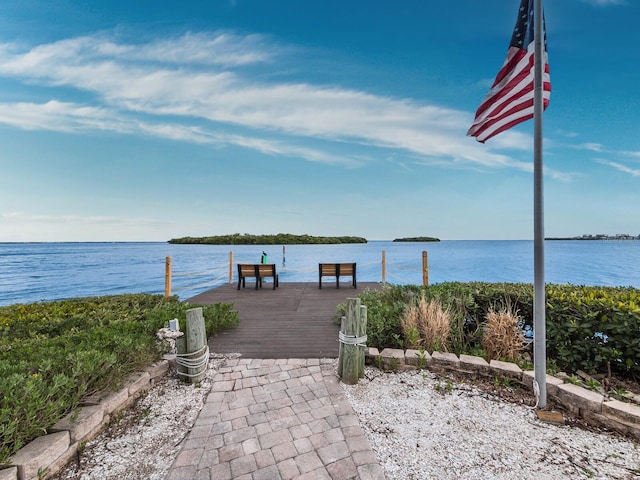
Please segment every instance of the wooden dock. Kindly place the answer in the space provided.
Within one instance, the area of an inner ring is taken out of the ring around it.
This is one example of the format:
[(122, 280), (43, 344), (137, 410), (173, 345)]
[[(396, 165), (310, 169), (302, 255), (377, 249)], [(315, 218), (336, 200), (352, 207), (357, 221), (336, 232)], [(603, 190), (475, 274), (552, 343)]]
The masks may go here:
[(189, 303), (203, 304), (224, 303), (232, 303), (239, 314), (240, 323), (237, 328), (223, 331), (209, 338), (209, 346), (212, 353), (239, 353), (246, 358), (266, 359), (277, 358), (338, 358), (338, 342), (339, 324), (334, 323), (333, 319), (336, 315), (336, 306), (366, 290), (375, 290), (380, 288), (380, 284), (373, 282), (358, 282), (358, 287), (354, 288), (349, 284), (342, 282), (339, 290), (335, 286), (335, 282), (323, 282), (323, 288), (319, 290), (317, 282), (299, 283), (281, 283), (276, 290), (272, 290), (272, 284), (266, 280), (262, 288), (255, 291), (253, 282), (247, 280), (245, 288), (237, 290), (237, 284), (226, 284), (188, 299)]

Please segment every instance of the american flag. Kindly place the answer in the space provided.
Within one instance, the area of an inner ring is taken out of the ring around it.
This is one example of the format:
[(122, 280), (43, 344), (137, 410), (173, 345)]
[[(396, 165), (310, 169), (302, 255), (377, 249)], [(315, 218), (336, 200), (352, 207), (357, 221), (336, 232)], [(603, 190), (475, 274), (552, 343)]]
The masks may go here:
[[(533, 118), (534, 110), (534, 0), (521, 0), (517, 21), (505, 62), (498, 74), (489, 92), (478, 109), (473, 124), (466, 134), (483, 143), (490, 138), (526, 120)], [(548, 60), (545, 35), (543, 58), (544, 62), (543, 85), (543, 100), (544, 110), (548, 106), (551, 89)]]

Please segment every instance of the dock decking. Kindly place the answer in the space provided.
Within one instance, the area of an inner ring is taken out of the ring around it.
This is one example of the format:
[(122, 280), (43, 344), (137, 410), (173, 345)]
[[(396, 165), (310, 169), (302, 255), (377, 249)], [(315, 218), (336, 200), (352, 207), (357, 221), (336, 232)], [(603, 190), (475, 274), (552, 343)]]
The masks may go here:
[(319, 290), (317, 282), (299, 283), (281, 283), (275, 291), (266, 280), (263, 288), (256, 290), (248, 283), (246, 288), (238, 290), (236, 284), (226, 284), (188, 299), (189, 303), (203, 304), (224, 303), (233, 303), (239, 314), (240, 325), (236, 328), (223, 331), (209, 338), (209, 346), (212, 353), (239, 353), (246, 358), (264, 359), (291, 358), (338, 358), (338, 338), (339, 326), (333, 322), (337, 306), (365, 290), (379, 289), (381, 284), (373, 282), (359, 282), (357, 288), (344, 284), (338, 289), (329, 282)]

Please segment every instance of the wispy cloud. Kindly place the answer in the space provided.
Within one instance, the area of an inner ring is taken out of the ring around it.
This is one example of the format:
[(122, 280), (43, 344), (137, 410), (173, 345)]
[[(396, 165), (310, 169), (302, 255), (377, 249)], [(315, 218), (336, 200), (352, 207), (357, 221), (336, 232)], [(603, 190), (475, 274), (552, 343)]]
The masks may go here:
[(130, 218), (106, 216), (91, 216), (69, 215), (31, 215), (20, 212), (0, 212), (0, 219), (7, 223), (48, 223), (57, 225), (62, 224), (99, 225), (129, 226), (150, 225), (158, 224), (158, 221), (144, 218)]
[(606, 151), (604, 146), (602, 144), (596, 143), (590, 142), (592, 143), (583, 143), (579, 144), (571, 145), (571, 148), (579, 150), (585, 150), (598, 153), (601, 153)]
[(29, 103), (0, 103), (0, 123), (11, 125), (27, 130), (46, 130), (62, 132), (74, 132), (90, 130), (107, 130), (122, 133), (132, 133), (133, 129), (124, 122), (117, 119), (108, 109), (52, 100), (43, 104)]
[(582, 2), (590, 4), (599, 7), (606, 6), (623, 5), (627, 4), (627, 0), (581, 0)]
[(629, 174), (634, 177), (640, 177), (640, 169), (635, 169), (627, 166), (621, 163), (607, 160), (603, 159), (596, 159), (597, 162), (611, 167), (625, 173)]
[[(499, 152), (504, 149), (522, 150), (522, 135), (508, 131), (490, 146), (481, 146), (465, 135), (473, 113), (410, 100), (380, 96), (352, 89), (294, 81), (269, 82), (263, 74), (265, 68), (279, 78), (286, 78), (285, 68), (277, 62), (296, 51), (292, 48), (280, 46), (260, 35), (241, 36), (226, 32), (212, 34), (191, 34), (139, 44), (122, 42), (105, 34), (69, 39), (25, 49), (12, 44), (0, 44), (0, 75), (40, 86), (51, 98), (43, 103), (0, 104), (0, 121), (21, 128), (73, 132), (91, 129), (162, 136), (188, 142), (237, 145), (272, 155), (286, 155), (312, 161), (357, 166), (363, 157), (352, 152), (346, 155), (335, 154), (336, 146), (384, 148), (384, 155), (397, 151), (442, 163), (487, 168), (508, 168), (529, 171), (532, 165)], [(89, 107), (64, 100), (70, 89), (94, 96)], [(300, 146), (308, 140), (332, 143), (331, 153), (325, 153), (321, 147)]]

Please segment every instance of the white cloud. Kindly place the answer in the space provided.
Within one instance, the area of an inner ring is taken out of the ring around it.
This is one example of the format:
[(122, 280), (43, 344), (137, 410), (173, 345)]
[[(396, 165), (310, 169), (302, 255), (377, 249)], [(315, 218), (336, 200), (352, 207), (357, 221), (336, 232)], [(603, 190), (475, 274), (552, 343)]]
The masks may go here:
[(65, 215), (38, 215), (21, 212), (0, 212), (0, 241), (16, 242), (37, 240), (42, 241), (123, 241), (149, 240), (154, 241), (164, 238), (168, 238), (165, 232), (172, 227), (165, 219), (159, 220), (144, 218), (109, 216), (87, 216), (71, 214)]
[(640, 169), (634, 169), (627, 166), (618, 162), (611, 161), (602, 159), (598, 159), (597, 162), (602, 164), (607, 165), (622, 172), (629, 174), (634, 177), (640, 177)]
[(581, 143), (583, 144), (573, 145), (570, 147), (575, 149), (582, 150), (586, 150), (598, 153), (601, 153), (605, 151), (605, 150), (602, 144), (596, 143)]
[(598, 7), (605, 6), (621, 5), (625, 5), (627, 4), (627, 0), (581, 0), (585, 3), (587, 3)]
[(74, 104), (52, 100), (43, 104), (27, 103), (0, 103), (0, 123), (11, 125), (28, 130), (34, 130), (38, 129), (65, 132), (75, 132), (83, 130), (107, 130), (122, 133), (131, 133), (132, 129), (123, 122), (116, 119), (108, 109)]
[[(139, 45), (120, 43), (104, 35), (86, 36), (38, 46), (22, 52), (13, 44), (0, 45), (0, 75), (15, 77), (50, 89), (52, 95), (64, 95), (55, 87), (66, 87), (94, 95), (97, 106), (84, 107), (57, 99), (43, 104), (25, 103), (0, 105), (0, 121), (22, 128), (76, 131), (92, 128), (123, 133), (144, 132), (183, 141), (238, 145), (272, 155), (289, 155), (312, 161), (356, 165), (356, 155), (327, 154), (316, 148), (301, 147), (299, 143), (310, 140), (399, 151), (448, 164), (487, 168), (510, 168), (529, 171), (532, 163), (519, 161), (495, 151), (502, 149), (523, 150), (529, 143), (526, 136), (513, 132), (503, 134), (490, 146), (480, 145), (465, 135), (473, 116), (468, 112), (402, 99), (385, 97), (351, 89), (300, 82), (268, 83), (261, 74), (247, 67), (269, 63), (290, 50), (270, 43), (264, 36), (219, 34), (188, 34), (178, 38), (153, 41)], [(210, 122), (208, 126), (192, 127), (193, 120)], [(9, 114), (17, 107), (18, 115)], [(221, 132), (221, 126), (231, 133)]]
[(49, 223), (57, 225), (62, 224), (95, 225), (129, 226), (142, 224), (153, 225), (159, 223), (155, 220), (140, 218), (129, 218), (106, 216), (91, 216), (69, 215), (31, 215), (20, 212), (0, 212), (0, 219), (6, 222), (19, 223)]

